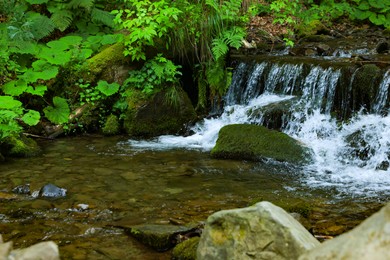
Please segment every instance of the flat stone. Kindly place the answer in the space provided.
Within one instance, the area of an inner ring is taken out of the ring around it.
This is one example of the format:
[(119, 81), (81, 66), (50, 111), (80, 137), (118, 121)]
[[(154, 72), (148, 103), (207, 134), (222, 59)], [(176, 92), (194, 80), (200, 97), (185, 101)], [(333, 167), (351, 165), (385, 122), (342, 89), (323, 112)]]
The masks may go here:
[(28, 260), (44, 259), (45, 260), (58, 260), (60, 259), (58, 246), (53, 242), (52, 241), (48, 241), (46, 242), (42, 242), (29, 247), (24, 249), (18, 249), (11, 251), (10, 256), (9, 254), (9, 259)]

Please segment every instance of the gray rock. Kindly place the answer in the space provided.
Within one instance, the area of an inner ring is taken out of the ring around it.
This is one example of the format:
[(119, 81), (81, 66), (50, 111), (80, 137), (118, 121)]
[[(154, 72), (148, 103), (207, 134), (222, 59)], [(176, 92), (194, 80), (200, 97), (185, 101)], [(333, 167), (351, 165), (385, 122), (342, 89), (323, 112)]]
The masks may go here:
[(11, 251), (10, 256), (9, 254), (8, 259), (13, 260), (41, 260), (39, 259), (46, 260), (58, 260), (60, 259), (58, 246), (53, 242), (51, 241), (47, 241), (49, 242), (42, 242), (29, 247), (24, 249), (19, 249)]
[(45, 184), (47, 185), (43, 186), (39, 192), (39, 196), (41, 197), (56, 198), (65, 197), (66, 195), (67, 190), (63, 188), (57, 187), (56, 185), (52, 184)]
[(4, 243), (0, 243), (0, 259), (7, 259), (8, 256), (12, 249), (13, 242), (12, 244), (11, 240), (10, 242)]
[(201, 237), (197, 252), (197, 259), (273, 259), (296, 259), (303, 253), (312, 249), (320, 244), (304, 227), (289, 214), (282, 209), (268, 202), (260, 202), (253, 206), (241, 209), (227, 210), (216, 212), (208, 218), (205, 228)]
[(18, 194), (31, 194), (30, 188), (30, 184), (24, 184), (22, 185), (17, 186), (11, 190), (13, 191), (11, 192)]
[(366, 259), (375, 260), (390, 259), (390, 204), (387, 204), (384, 208), (367, 219), (354, 229), (331, 240), (326, 241), (318, 247), (300, 256), (298, 260), (324, 259), (322, 260), (330, 259), (334, 260), (341, 259), (355, 259), (353, 260)]

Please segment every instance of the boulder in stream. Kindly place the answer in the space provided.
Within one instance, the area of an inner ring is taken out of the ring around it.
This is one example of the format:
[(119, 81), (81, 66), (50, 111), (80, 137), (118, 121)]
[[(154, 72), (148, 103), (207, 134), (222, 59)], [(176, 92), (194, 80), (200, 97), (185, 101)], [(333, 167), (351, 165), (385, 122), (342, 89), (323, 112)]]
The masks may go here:
[(247, 208), (220, 211), (215, 213), (208, 218), (197, 249), (197, 259), (284, 259), (297, 259), (301, 254), (314, 248), (320, 244), (304, 227), (289, 214), (281, 208), (276, 206), (269, 202), (264, 201)]
[(373, 259), (371, 260), (390, 259), (390, 203), (389, 203), (376, 213), (367, 219), (354, 229), (331, 240), (326, 241), (318, 247), (310, 251), (305, 253), (299, 257), (299, 260), (324, 259), (322, 260), (352, 259), (357, 260), (362, 259)]
[(52, 184), (47, 184), (41, 188), (39, 192), (39, 197), (55, 198), (59, 198), (67, 196), (66, 195), (67, 190), (63, 188), (57, 187), (56, 185)]
[(266, 158), (269, 158), (277, 161), (286, 162), (298, 165), (310, 162), (311, 155), (311, 150), (298, 141), (284, 133), (269, 129), (265, 127), (261, 126), (245, 124), (235, 124), (225, 126), (220, 130), (217, 142), (210, 155), (215, 158), (226, 159), (234, 159), (260, 161)]

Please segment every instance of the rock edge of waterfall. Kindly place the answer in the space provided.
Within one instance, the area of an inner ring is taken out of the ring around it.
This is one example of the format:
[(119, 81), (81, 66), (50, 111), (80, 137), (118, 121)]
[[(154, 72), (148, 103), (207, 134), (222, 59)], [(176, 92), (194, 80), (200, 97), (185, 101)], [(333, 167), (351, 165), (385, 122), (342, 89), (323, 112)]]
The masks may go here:
[(269, 202), (264, 201), (247, 208), (227, 210), (216, 212), (208, 218), (197, 249), (197, 259), (297, 259), (301, 260), (312, 259), (390, 259), (390, 253), (388, 249), (390, 245), (390, 203), (385, 206), (378, 212), (367, 219), (354, 229), (340, 236), (320, 244), (304, 227), (287, 212)]

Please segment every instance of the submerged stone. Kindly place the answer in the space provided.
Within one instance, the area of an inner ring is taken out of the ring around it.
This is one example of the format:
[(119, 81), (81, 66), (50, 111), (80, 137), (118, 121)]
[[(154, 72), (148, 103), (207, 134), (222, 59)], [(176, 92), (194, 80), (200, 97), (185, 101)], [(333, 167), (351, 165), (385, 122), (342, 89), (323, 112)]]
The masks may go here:
[(56, 198), (65, 197), (66, 195), (67, 190), (63, 188), (57, 187), (56, 185), (52, 184), (47, 184), (41, 188), (39, 192), (39, 197)]
[(177, 242), (176, 235), (183, 234), (188, 232), (192, 229), (184, 226), (167, 225), (149, 224), (139, 225), (128, 228), (125, 228), (125, 232), (132, 236), (142, 243), (153, 248), (158, 251), (164, 251), (168, 250), (174, 246)]
[(228, 159), (250, 160), (259, 161), (268, 158), (283, 162), (287, 162), (295, 164), (302, 164), (310, 162), (311, 158), (311, 153), (310, 149), (306, 147), (298, 141), (290, 137), (286, 134), (276, 131), (268, 129), (262, 126), (243, 124), (226, 125), (220, 130), (217, 142), (210, 155), (215, 158)]
[(197, 259), (284, 259), (296, 259), (305, 252), (318, 246), (319, 242), (297, 221), (289, 214), (282, 209), (268, 202), (260, 202), (253, 206), (246, 208), (220, 211), (210, 216), (207, 220), (205, 228), (201, 237), (197, 251)]

